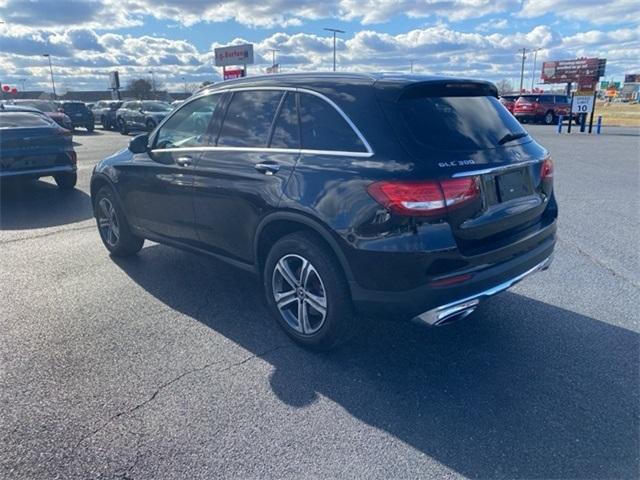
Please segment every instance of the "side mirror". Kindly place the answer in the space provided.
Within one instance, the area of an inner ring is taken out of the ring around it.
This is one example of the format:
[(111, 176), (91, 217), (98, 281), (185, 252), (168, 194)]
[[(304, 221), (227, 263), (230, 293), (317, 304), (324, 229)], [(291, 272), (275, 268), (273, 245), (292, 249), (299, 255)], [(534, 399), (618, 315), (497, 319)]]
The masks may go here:
[(149, 137), (147, 134), (140, 134), (130, 140), (128, 148), (132, 153), (144, 153), (148, 151), (148, 147)]

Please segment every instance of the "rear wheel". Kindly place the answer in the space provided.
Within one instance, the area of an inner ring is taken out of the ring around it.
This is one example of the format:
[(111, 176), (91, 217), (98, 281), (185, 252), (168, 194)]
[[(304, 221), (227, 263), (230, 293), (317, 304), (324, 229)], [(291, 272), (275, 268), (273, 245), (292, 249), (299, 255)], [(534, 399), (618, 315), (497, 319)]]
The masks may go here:
[(54, 179), (59, 189), (64, 190), (70, 190), (74, 188), (77, 182), (77, 172), (68, 172), (66, 173), (61, 173), (54, 176)]
[(264, 289), (269, 307), (279, 324), (294, 341), (305, 347), (317, 350), (328, 350), (346, 341), (352, 336), (355, 325), (355, 319), (346, 281), (341, 268), (331, 251), (312, 235), (302, 232), (288, 235), (279, 240), (270, 251), (266, 261), (263, 276)]
[(156, 122), (152, 119), (148, 119), (146, 123), (147, 130), (150, 132), (156, 127)]
[(133, 234), (126, 220), (124, 213), (119, 204), (112, 189), (107, 186), (103, 186), (98, 192), (95, 198), (94, 210), (101, 239), (106, 248), (115, 256), (128, 256), (136, 253), (143, 247), (144, 239)]
[(551, 111), (547, 111), (543, 119), (544, 123), (547, 125), (551, 125), (555, 123), (555, 116), (553, 112)]
[(90, 133), (92, 133), (94, 131), (95, 127), (94, 123), (93, 123), (86, 125), (86, 130)]

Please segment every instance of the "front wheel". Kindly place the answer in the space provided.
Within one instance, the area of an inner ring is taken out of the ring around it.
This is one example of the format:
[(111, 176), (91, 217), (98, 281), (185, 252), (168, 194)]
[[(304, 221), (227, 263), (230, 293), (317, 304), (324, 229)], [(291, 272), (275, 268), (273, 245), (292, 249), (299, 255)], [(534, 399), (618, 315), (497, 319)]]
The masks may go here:
[(281, 327), (297, 343), (304, 347), (316, 350), (328, 350), (346, 341), (354, 334), (355, 318), (346, 280), (339, 264), (330, 249), (312, 235), (304, 232), (300, 232), (285, 236), (274, 245), (267, 258), (263, 274), (263, 282), (269, 308)]
[(92, 133), (94, 131), (95, 127), (96, 126), (92, 123), (86, 126), (86, 128), (87, 132)]
[(129, 133), (128, 128), (125, 121), (121, 118), (119, 119), (118, 120), (118, 126), (119, 130), (122, 135), (126, 135)]
[(77, 172), (66, 172), (68, 173), (63, 173), (55, 175), (54, 179), (57, 185), (60, 190), (70, 190), (74, 188), (77, 182)]
[(112, 189), (108, 186), (103, 186), (98, 192), (94, 201), (94, 208), (97, 224), (101, 239), (103, 243), (110, 253), (116, 256), (129, 256), (138, 252), (142, 247), (144, 243), (144, 239), (133, 234), (128, 224), (123, 211)]

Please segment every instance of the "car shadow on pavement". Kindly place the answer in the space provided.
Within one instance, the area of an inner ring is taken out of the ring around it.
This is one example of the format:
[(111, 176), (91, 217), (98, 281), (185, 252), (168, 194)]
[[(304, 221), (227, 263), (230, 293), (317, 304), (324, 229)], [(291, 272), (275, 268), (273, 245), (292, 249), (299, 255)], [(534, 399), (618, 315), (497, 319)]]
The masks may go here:
[(486, 304), (467, 320), (434, 330), (392, 319), (365, 321), (360, 336), (339, 350), (322, 354), (308, 352), (293, 345), (272, 320), (263, 304), (260, 282), (256, 277), (218, 262), (157, 245), (146, 247), (136, 258), (114, 260), (131, 279), (164, 304), (202, 323), (274, 366), (269, 382), (274, 393), (285, 404), (301, 408), (313, 403), (318, 396), (326, 397), (361, 421), (391, 435), (465, 476), (482, 478), (636, 478), (638, 473), (639, 431), (638, 415), (639, 405), (638, 334), (583, 315), (513, 293), (504, 293)]
[(3, 182), (0, 188), (0, 230), (18, 230), (40, 228), (62, 225), (83, 221), (93, 216), (90, 196), (78, 189), (67, 191), (62, 191), (53, 183), (38, 180), (36, 181), (25, 181)]

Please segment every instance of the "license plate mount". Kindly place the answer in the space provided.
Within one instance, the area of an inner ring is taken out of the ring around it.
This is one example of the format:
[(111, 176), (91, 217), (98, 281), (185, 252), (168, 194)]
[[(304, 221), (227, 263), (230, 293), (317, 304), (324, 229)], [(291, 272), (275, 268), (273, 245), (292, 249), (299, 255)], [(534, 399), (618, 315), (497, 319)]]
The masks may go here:
[(503, 202), (530, 195), (533, 193), (531, 181), (527, 172), (525, 169), (519, 169), (514, 171), (508, 172), (497, 176), (496, 179), (500, 201)]

